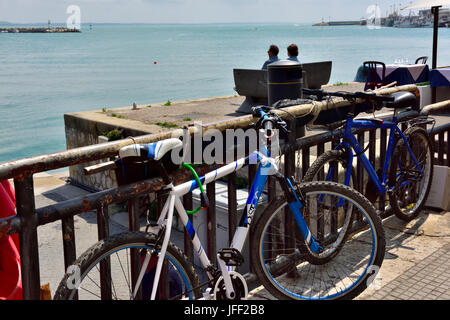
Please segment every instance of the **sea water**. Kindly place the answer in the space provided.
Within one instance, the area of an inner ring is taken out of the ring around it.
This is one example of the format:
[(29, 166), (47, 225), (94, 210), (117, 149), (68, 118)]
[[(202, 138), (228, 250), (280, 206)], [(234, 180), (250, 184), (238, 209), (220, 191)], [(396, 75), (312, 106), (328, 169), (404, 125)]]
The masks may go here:
[[(82, 26), (82, 33), (38, 34), (18, 34), (0, 33), (0, 162), (66, 150), (63, 114), (80, 111), (129, 106), (134, 103), (142, 104), (229, 95), (234, 94), (233, 68), (259, 69), (267, 58), (267, 48), (273, 43), (280, 47), (279, 58), (286, 58), (286, 46), (295, 42), (300, 48), (299, 58), (303, 63), (330, 60), (333, 64), (330, 83), (353, 81), (359, 66), (366, 60), (376, 60), (391, 63), (401, 60), (413, 63), (418, 56), (429, 56), (431, 64), (432, 40), (432, 29), (408, 29), (384, 28), (373, 30), (361, 26), (315, 27), (310, 25), (282, 24), (225, 24), (203, 25), (105, 25), (93, 24), (92, 29), (87, 25)], [(450, 65), (450, 29), (440, 28), (438, 65)]]

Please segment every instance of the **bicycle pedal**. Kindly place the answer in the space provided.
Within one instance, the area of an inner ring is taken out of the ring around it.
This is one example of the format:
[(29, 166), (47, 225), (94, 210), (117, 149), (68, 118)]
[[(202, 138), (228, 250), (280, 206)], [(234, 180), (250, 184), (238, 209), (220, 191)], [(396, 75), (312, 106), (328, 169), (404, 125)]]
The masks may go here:
[(228, 266), (236, 267), (240, 266), (244, 262), (244, 258), (240, 252), (237, 249), (233, 248), (224, 248), (220, 250), (219, 249), (218, 253), (220, 257), (225, 263)]

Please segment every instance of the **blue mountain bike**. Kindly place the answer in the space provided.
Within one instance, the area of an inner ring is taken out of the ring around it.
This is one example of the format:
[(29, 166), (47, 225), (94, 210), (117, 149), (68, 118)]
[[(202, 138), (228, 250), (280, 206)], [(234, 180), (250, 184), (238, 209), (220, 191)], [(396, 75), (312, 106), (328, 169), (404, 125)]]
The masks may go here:
[[(55, 294), (55, 299), (117, 299), (174, 300), (183, 299), (236, 300), (247, 299), (249, 291), (245, 278), (238, 270), (244, 259), (242, 253), (248, 234), (252, 235), (250, 253), (252, 257), (254, 271), (261, 283), (275, 298), (305, 300), (348, 299), (356, 297), (370, 284), (382, 264), (385, 248), (384, 230), (373, 205), (358, 192), (346, 186), (332, 182), (315, 182), (299, 184), (278, 172), (278, 161), (269, 154), (271, 139), (276, 129), (286, 132), (286, 124), (270, 107), (254, 108), (254, 116), (261, 118), (255, 126), (266, 131), (267, 145), (249, 156), (231, 163), (200, 177), (190, 165), (182, 164), (193, 172), (194, 180), (174, 186), (163, 161), (171, 151), (181, 147), (183, 143), (177, 138), (144, 145), (137, 144), (120, 149), (121, 165), (138, 164), (148, 170), (158, 172), (167, 186), (161, 192), (168, 197), (156, 223), (150, 223), (144, 231), (122, 233), (100, 241), (85, 252), (68, 269)], [(188, 214), (205, 214), (201, 209), (210, 205), (203, 186), (239, 170), (248, 163), (257, 163), (257, 171), (238, 227), (229, 247), (219, 249), (216, 255), (208, 257)], [(192, 263), (170, 239), (175, 211), (190, 237), (207, 280), (201, 283)], [(274, 176), (281, 187), (281, 192), (261, 213), (258, 209), (259, 200), (266, 186), (269, 176)], [(180, 197), (196, 189), (201, 189), (201, 199), (199, 208), (187, 212)], [(351, 216), (356, 212), (363, 217), (360, 226), (351, 222)]]
[[(354, 107), (357, 99), (361, 99), (371, 105), (369, 109), (374, 111), (383, 108), (390, 108), (395, 111), (391, 121), (386, 121), (378, 118), (354, 119), (354, 108), (348, 114), (345, 121), (339, 124), (345, 128), (342, 141), (335, 148), (320, 155), (307, 171), (302, 181), (335, 181), (362, 190), (362, 186), (358, 186), (355, 176), (355, 171), (353, 167), (354, 159), (357, 157), (369, 176), (365, 196), (374, 202), (378, 197), (384, 202), (385, 194), (389, 196), (389, 206), (383, 206), (385, 210), (392, 208), (396, 216), (405, 221), (409, 221), (416, 217), (425, 204), (431, 185), (433, 166), (433, 152), (427, 131), (422, 127), (431, 122), (434, 126), (434, 120), (420, 115), (416, 96), (409, 92), (400, 92), (387, 96), (378, 96), (373, 93), (367, 92), (350, 93), (346, 92), (324, 92), (320, 90), (308, 90), (307, 93), (322, 97), (340, 97), (353, 102)], [(367, 148), (363, 148), (358, 142), (351, 130), (360, 128), (365, 129), (389, 129), (390, 131), (384, 164), (377, 172), (365, 154)], [(398, 115), (400, 111), (407, 109), (413, 112), (414, 116), (407, 120), (408, 128), (403, 132), (399, 129)]]

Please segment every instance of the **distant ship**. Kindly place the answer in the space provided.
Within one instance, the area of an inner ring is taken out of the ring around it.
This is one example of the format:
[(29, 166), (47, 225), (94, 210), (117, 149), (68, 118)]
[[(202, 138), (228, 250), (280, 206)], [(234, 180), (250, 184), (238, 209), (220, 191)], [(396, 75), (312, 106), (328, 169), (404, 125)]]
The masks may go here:
[[(432, 28), (434, 25), (434, 17), (430, 9), (425, 10), (420, 10), (418, 15), (413, 15), (411, 11), (408, 16), (403, 16), (398, 13), (398, 11), (395, 11), (385, 17), (380, 19), (381, 23), (381, 26), (389, 27), (404, 28)], [(314, 24), (314, 26), (336, 26), (359, 25), (366, 25), (367, 21), (363, 19), (359, 21), (334, 21), (326, 22), (322, 21), (321, 23)], [(450, 27), (450, 8), (441, 8), (439, 12), (439, 27)], [(372, 25), (374, 24), (372, 21)]]
[[(429, 28), (434, 26), (434, 17), (430, 9), (426, 10), (420, 10), (417, 16), (410, 13), (409, 16), (402, 16), (398, 15), (393, 18), (393, 26), (400, 28)], [(450, 23), (450, 9), (443, 8), (439, 12), (439, 24), (438, 22), (439, 27), (447, 27)]]

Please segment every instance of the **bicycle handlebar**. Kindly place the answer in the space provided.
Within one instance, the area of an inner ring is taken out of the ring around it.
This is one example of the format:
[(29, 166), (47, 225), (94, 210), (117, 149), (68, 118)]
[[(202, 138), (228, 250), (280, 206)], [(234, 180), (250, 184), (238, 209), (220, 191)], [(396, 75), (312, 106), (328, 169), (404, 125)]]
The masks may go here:
[(347, 100), (356, 99), (360, 98), (361, 99), (376, 101), (383, 102), (391, 102), (395, 100), (395, 98), (391, 96), (379, 95), (373, 92), (353, 92), (355, 93), (341, 91), (337, 92), (327, 92), (320, 89), (303, 89), (303, 93), (316, 96), (321, 99), (325, 96), (332, 96), (339, 97), (343, 98)]
[(286, 122), (278, 116), (272, 112), (273, 107), (261, 105), (262, 106), (252, 107), (252, 113), (254, 117), (258, 117), (259, 119), (255, 126), (258, 128), (264, 128), (270, 137), (274, 128), (278, 129), (282, 132), (287, 133), (288, 131)]

